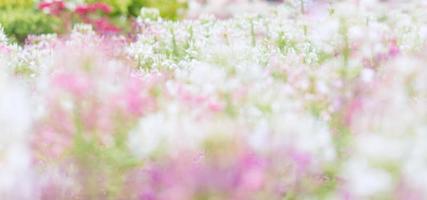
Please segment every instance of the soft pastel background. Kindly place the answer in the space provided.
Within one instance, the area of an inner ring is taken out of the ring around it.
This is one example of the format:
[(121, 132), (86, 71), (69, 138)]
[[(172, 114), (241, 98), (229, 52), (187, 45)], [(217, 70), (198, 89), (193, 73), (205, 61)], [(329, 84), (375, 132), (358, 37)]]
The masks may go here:
[(0, 0), (0, 199), (37, 200), (79, 199), (144, 200), (272, 200), (326, 199), (361, 200), (369, 199), (424, 200), (427, 196), (427, 3), (422, 0), (291, 0), (277, 1), (215, 0), (145, 0), (65, 1)]

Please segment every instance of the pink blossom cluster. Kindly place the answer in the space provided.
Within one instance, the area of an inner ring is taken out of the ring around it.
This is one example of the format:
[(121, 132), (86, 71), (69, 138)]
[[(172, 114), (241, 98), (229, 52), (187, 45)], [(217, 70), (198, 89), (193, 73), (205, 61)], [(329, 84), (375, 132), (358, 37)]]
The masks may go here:
[[(95, 30), (101, 33), (117, 33), (121, 30), (115, 25), (105, 16), (112, 12), (112, 8), (107, 4), (102, 2), (88, 3), (83, 3), (73, 7), (67, 6), (66, 2), (62, 0), (47, 0), (39, 2), (38, 9), (46, 12), (49, 14), (60, 17), (65, 24), (70, 23), (70, 19), (72, 21), (74, 16), (79, 18), (82, 23), (92, 24), (95, 28)], [(94, 17), (97, 13), (101, 13), (101, 17)]]

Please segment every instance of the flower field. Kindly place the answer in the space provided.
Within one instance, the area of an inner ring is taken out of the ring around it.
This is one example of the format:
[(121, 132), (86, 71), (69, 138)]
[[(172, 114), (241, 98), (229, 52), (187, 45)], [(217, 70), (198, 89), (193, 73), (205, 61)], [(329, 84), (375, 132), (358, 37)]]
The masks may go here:
[(30, 35), (23, 44), (15, 43), (0, 29), (0, 199), (23, 199), (58, 200), (62, 199), (161, 200), (281, 200), (318, 199), (357, 200), (372, 199), (427, 200), (427, 3), (421, 0), (405, 1), (348, 0), (344, 1), (294, 1), (249, 3), (239, 0), (231, 6), (224, 1), (206, 1), (204, 8), (195, 1), (189, 4), (188, 16), (176, 21), (162, 18), (158, 9), (142, 8), (135, 20), (133, 34), (106, 34), (98, 32), (96, 24), (75, 24), (69, 33)]

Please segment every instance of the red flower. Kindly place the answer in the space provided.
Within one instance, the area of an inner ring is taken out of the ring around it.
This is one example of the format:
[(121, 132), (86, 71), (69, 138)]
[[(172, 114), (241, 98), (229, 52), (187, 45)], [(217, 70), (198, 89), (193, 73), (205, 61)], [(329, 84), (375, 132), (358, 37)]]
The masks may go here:
[(76, 7), (75, 12), (79, 14), (80, 15), (86, 15), (90, 13), (97, 12), (95, 11), (100, 11), (105, 14), (108, 14), (112, 12), (112, 10), (110, 6), (108, 4), (97, 2), (98, 3), (87, 4), (81, 5)]
[(65, 5), (63, 1), (61, 0), (52, 0), (48, 1), (43, 1), (38, 4), (38, 9), (45, 11), (53, 15), (58, 15), (63, 11), (65, 10)]
[(121, 30), (113, 24), (108, 21), (108, 20), (102, 18), (100, 19), (95, 20), (93, 24), (95, 28), (98, 32), (105, 33), (117, 33)]

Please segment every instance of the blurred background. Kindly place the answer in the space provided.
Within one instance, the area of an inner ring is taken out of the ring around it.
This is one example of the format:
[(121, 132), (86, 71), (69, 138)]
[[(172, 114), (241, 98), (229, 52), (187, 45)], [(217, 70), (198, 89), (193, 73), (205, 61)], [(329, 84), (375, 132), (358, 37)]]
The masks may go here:
[(0, 0), (0, 23), (6, 33), (12, 41), (23, 43), (30, 33), (35, 35), (39, 34), (54, 33), (62, 34), (69, 32), (74, 24), (79, 23), (85, 23), (93, 25), (98, 32), (103, 34), (126, 33), (132, 32), (133, 26), (136, 18), (143, 7), (158, 9), (163, 19), (170, 20), (177, 20), (185, 18), (195, 18), (204, 14), (212, 14), (222, 18), (227, 18), (235, 13), (245, 10), (245, 6), (252, 9), (257, 8), (250, 4), (259, 4), (265, 6), (268, 4), (278, 3), (283, 2), (280, 0)]

